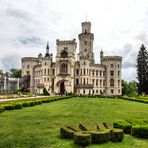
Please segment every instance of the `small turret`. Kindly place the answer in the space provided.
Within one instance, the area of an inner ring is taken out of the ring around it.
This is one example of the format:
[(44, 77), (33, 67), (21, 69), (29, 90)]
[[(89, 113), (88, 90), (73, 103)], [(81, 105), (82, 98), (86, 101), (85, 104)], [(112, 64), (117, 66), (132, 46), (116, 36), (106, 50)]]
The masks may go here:
[(101, 49), (100, 54), (100, 63), (102, 63), (102, 58), (104, 57), (104, 53)]

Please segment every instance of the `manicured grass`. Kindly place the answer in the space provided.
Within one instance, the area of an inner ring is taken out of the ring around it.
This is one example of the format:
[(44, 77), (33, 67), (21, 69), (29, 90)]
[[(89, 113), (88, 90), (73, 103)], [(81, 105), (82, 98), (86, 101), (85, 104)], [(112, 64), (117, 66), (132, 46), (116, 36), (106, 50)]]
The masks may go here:
[[(27, 108), (24, 108), (21, 110), (6, 111), (0, 114), (0, 148), (16, 148), (14, 147), (21, 148), (49, 148), (47, 147), (56, 148), (76, 148), (72, 140), (64, 140), (60, 138), (59, 133), (59, 128), (66, 124), (78, 124), (84, 122), (96, 123), (99, 122), (107, 122), (111, 123), (115, 120), (120, 119), (131, 119), (129, 118), (143, 119), (148, 118), (148, 104), (141, 103), (123, 100), (118, 99), (88, 98), (72, 98), (70, 99), (62, 100), (48, 103), (40, 105)], [(125, 135), (125, 137), (122, 143), (111, 143), (103, 144), (99, 145), (100, 148), (129, 148), (127, 147), (134, 148), (147, 148), (148, 140), (138, 139), (133, 137), (129, 135)], [(88, 147), (92, 148), (97, 148), (99, 146), (95, 144)]]

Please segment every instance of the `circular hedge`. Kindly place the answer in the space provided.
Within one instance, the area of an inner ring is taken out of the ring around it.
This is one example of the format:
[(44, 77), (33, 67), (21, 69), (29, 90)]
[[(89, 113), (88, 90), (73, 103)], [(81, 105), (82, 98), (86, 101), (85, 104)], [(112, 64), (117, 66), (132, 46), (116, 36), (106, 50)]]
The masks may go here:
[(110, 140), (113, 142), (122, 142), (122, 141), (124, 137), (124, 133), (123, 129), (112, 129), (111, 132), (111, 136)]
[(110, 130), (104, 130), (102, 131), (97, 131), (91, 132), (91, 139), (92, 143), (98, 143), (96, 144), (104, 143), (108, 142), (110, 139)]
[(74, 133), (74, 143), (81, 146), (88, 146), (91, 142), (91, 134), (88, 132), (78, 132)]

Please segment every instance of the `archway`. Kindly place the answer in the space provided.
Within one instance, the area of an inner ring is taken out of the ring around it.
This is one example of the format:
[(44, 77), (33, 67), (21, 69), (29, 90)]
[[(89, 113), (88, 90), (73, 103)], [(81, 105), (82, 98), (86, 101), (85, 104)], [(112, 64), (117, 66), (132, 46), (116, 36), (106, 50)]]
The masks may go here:
[(65, 94), (65, 85), (63, 80), (60, 84), (60, 94), (63, 95)]

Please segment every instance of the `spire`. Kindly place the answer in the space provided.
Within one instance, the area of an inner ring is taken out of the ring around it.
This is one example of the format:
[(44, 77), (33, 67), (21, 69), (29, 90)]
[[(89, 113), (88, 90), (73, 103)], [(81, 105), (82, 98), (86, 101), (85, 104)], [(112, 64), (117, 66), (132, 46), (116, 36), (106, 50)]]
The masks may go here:
[(46, 51), (46, 52), (45, 56), (49, 56), (49, 42), (47, 42)]

